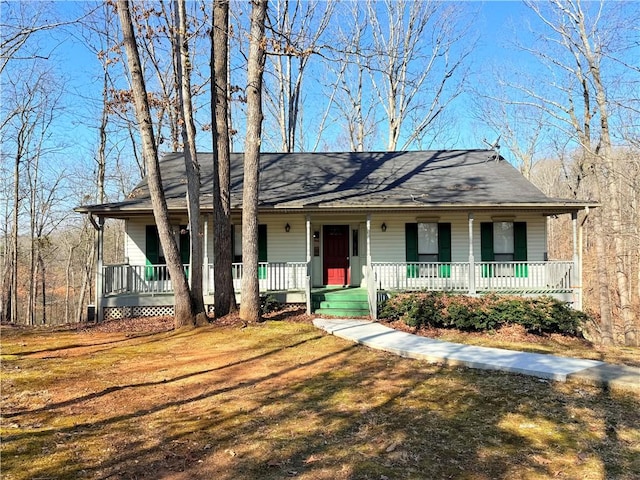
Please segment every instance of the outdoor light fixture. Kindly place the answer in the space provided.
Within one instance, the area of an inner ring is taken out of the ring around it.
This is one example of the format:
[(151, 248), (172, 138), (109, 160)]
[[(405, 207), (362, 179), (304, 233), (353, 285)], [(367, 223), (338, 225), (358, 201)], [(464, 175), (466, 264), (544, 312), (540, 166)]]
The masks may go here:
[(287, 223), (285, 226), (285, 230), (287, 233), (290, 232), (291, 228), (291, 226)]
[(384, 232), (386, 232), (387, 228), (387, 227), (386, 223), (383, 222), (381, 226), (381, 230)]

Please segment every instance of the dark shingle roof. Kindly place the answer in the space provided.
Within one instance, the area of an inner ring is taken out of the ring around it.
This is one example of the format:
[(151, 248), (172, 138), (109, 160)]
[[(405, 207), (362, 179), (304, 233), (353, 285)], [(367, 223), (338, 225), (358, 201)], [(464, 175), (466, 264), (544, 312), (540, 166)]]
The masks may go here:
[[(590, 203), (560, 199), (551, 199), (523, 177), (513, 166), (504, 160), (494, 161), (492, 150), (453, 150), (447, 151), (373, 152), (333, 153), (262, 153), (260, 164), (260, 209), (373, 208), (408, 208), (427, 207), (450, 208), (492, 206), (564, 208), (564, 212), (574, 210)], [(180, 152), (163, 155), (161, 162), (164, 189), (170, 209), (185, 209), (186, 180), (184, 174), (184, 157)], [(146, 180), (143, 180), (123, 202), (97, 206), (80, 207), (76, 210), (108, 214), (152, 210)], [(210, 209), (212, 192), (212, 153), (200, 153), (198, 159), (201, 166), (202, 183), (201, 200), (204, 210)], [(232, 209), (240, 209), (242, 202), (242, 170), (243, 154), (237, 153), (231, 156)]]

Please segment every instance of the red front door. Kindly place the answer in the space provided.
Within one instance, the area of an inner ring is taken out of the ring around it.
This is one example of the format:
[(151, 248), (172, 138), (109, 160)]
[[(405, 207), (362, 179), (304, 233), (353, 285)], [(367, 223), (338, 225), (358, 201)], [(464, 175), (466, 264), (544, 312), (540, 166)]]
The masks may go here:
[(349, 225), (326, 225), (323, 230), (323, 247), (324, 269), (323, 281), (325, 285), (348, 285), (350, 281), (349, 276)]

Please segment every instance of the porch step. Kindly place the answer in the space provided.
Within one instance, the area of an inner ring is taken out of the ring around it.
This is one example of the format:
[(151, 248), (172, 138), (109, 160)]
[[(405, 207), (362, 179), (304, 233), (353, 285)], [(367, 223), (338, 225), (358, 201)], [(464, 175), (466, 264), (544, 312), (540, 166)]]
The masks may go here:
[(328, 289), (312, 293), (312, 304), (314, 313), (330, 316), (351, 317), (363, 317), (369, 315), (368, 295), (366, 289), (356, 288), (347, 288), (343, 289)]

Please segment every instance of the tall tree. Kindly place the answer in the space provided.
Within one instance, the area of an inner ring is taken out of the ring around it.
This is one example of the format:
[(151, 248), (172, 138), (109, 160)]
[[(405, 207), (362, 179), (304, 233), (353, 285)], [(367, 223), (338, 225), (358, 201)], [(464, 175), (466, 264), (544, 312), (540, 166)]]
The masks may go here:
[(385, 0), (381, 2), (368, 0), (366, 5), (373, 41), (367, 64), (371, 77), (371, 84), (384, 110), (388, 133), (387, 150), (406, 149), (413, 143), (422, 139), (453, 100), (463, 92), (462, 87), (467, 78), (463, 68), (470, 49), (456, 50), (462, 39), (468, 37), (467, 27), (460, 28), (457, 23), (458, 6), (429, 0), (417, 2), (401, 0)]
[(232, 274), (233, 248), (231, 237), (231, 222), (230, 191), (231, 187), (230, 172), (229, 99), (229, 77), (228, 73), (229, 51), (229, 0), (214, 0), (213, 9), (213, 25), (211, 31), (211, 67), (212, 97), (211, 102), (213, 149), (213, 200), (214, 222), (214, 301), (216, 317), (221, 317), (237, 310)]
[[(625, 265), (625, 244), (623, 236), (623, 220), (621, 216), (619, 182), (620, 176), (613, 152), (611, 129), (611, 100), (602, 70), (603, 58), (610, 53), (609, 46), (617, 32), (610, 30), (611, 25), (603, 25), (604, 2), (589, 16), (579, 0), (552, 0), (550, 12), (545, 11), (536, 1), (527, 3), (549, 30), (551, 41), (563, 48), (571, 60), (560, 65), (578, 87), (583, 96), (585, 128), (579, 125), (573, 129), (584, 132), (579, 142), (591, 161), (599, 187), (600, 199), (609, 203), (605, 218), (601, 212), (597, 215), (601, 236), (612, 235), (618, 303), (624, 330), (625, 344), (638, 345), (638, 325), (632, 307), (628, 275)], [(555, 64), (560, 64), (556, 58), (546, 57)], [(571, 121), (574, 125), (579, 121), (573, 117)]]
[(277, 120), (280, 144), (275, 147), (285, 152), (292, 152), (304, 146), (304, 141), (300, 137), (303, 132), (299, 125), (302, 102), (303, 84), (309, 62), (314, 54), (319, 54), (321, 49), (320, 40), (331, 21), (335, 4), (333, 0), (324, 1), (278, 0), (272, 3), (272, 7), (266, 20), (267, 26), (272, 35), (269, 41), (270, 46), (267, 57), (270, 61), (272, 70), (271, 81), (265, 83), (265, 97), (268, 110)]
[(157, 147), (154, 134), (145, 83), (129, 8), (129, 2), (125, 0), (117, 0), (117, 8), (123, 35), (124, 44), (127, 55), (127, 62), (132, 82), (134, 103), (140, 131), (143, 155), (147, 171), (147, 178), (154, 216), (158, 230), (160, 240), (171, 276), (175, 299), (174, 303), (175, 327), (178, 328), (194, 324), (194, 318), (189, 287), (182, 264), (178, 247), (169, 219), (167, 206), (162, 184)]
[(200, 209), (200, 168), (196, 148), (196, 132), (193, 114), (191, 87), (191, 61), (189, 53), (189, 45), (188, 30), (185, 0), (175, 0), (177, 18), (176, 39), (174, 53), (176, 60), (176, 75), (178, 86), (179, 112), (182, 128), (183, 148), (185, 159), (185, 166), (187, 181), (187, 205), (189, 221), (190, 254), (189, 269), (191, 277), (190, 292), (193, 312), (196, 317), (196, 323), (206, 323), (206, 317), (203, 294), (203, 260), (202, 235)]
[(247, 105), (246, 136), (245, 141), (242, 231), (243, 274), (240, 311), (240, 318), (245, 321), (251, 322), (260, 321), (260, 305), (258, 275), (258, 212), (259, 168), (263, 114), (262, 113), (262, 88), (265, 58), (265, 22), (267, 7), (267, 0), (252, 0), (249, 55), (247, 66), (247, 85), (246, 89)]

